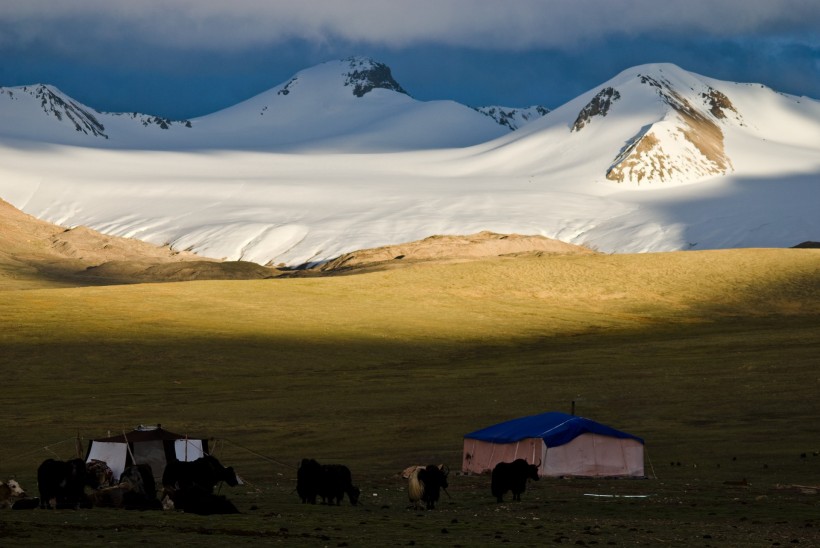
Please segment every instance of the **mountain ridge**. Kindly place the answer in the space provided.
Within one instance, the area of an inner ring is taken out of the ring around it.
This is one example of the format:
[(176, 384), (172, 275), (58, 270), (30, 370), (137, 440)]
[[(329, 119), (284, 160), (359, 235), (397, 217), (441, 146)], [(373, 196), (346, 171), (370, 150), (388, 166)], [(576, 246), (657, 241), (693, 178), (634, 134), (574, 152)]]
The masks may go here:
[[(820, 101), (781, 94), (759, 85), (722, 82), (667, 64), (640, 65), (626, 70), (512, 132), (471, 108), (446, 101), (422, 103), (401, 92), (374, 86), (358, 98), (354, 82), (345, 85), (352, 61), (340, 60), (301, 71), (292, 79), (236, 106), (190, 122), (192, 128), (125, 116), (97, 119), (111, 136), (125, 126), (156, 139), (151, 146), (108, 146), (113, 139), (95, 138), (101, 148), (36, 141), (45, 114), (27, 119), (23, 111), (0, 110), (11, 121), (0, 130), (0, 196), (32, 215), (66, 226), (85, 225), (113, 235), (133, 237), (214, 258), (288, 267), (320, 264), (357, 249), (375, 248), (440, 235), (474, 234), (483, 231), (543, 236), (608, 252), (636, 252), (735, 247), (784, 247), (819, 238), (820, 224), (812, 207), (820, 198)], [(32, 137), (23, 145), (15, 133), (21, 128)], [(199, 140), (178, 140), (209, 127)], [(385, 70), (369, 64), (389, 88)], [(472, 130), (491, 127), (490, 138)], [(79, 135), (70, 120), (65, 129)]]
[[(193, 149), (200, 148), (230, 148), (240, 141), (240, 148), (279, 149), (294, 150), (304, 146), (314, 150), (319, 146), (345, 151), (345, 138), (371, 126), (374, 134), (364, 142), (380, 150), (395, 150), (449, 146), (467, 146), (496, 137), (516, 128), (537, 116), (536, 110), (500, 107), (508, 116), (478, 116), (475, 110), (452, 101), (417, 101), (396, 81), (387, 65), (365, 57), (351, 57), (342, 60), (323, 63), (300, 71), (286, 81), (251, 98), (215, 112), (189, 120), (177, 120), (136, 112), (117, 113), (101, 112), (75, 100), (52, 85), (40, 84), (0, 89), (0, 116), (13, 117), (8, 108), (3, 110), (2, 97), (14, 100), (29, 94), (33, 99), (27, 124), (12, 126), (7, 135), (24, 139), (74, 145), (146, 149), (157, 148)], [(400, 139), (394, 136), (407, 128), (414, 117), (423, 119), (414, 130), (419, 137)], [(42, 120), (33, 120), (36, 104), (47, 119), (57, 122), (49, 126)], [(144, 126), (173, 131), (163, 134), (140, 131)], [(318, 145), (324, 139), (327, 145)]]

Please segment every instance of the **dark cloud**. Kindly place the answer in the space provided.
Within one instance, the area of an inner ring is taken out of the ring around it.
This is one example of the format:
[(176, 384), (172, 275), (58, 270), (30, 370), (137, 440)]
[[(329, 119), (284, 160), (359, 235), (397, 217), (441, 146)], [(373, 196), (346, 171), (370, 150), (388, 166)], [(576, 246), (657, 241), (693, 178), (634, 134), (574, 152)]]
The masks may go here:
[(652, 62), (671, 62), (693, 72), (725, 80), (760, 82), (784, 92), (820, 97), (820, 0), (517, 0), (506, 2), (495, 0), (233, 0), (142, 0), (131, 2), (104, 0), (1, 0), (0, 23), (0, 87), (44, 82), (54, 84), (79, 100), (100, 110), (145, 112), (178, 118), (203, 115), (233, 104), (287, 80), (295, 72), (327, 60), (365, 54), (387, 63), (403, 86), (419, 100), (452, 99), (471, 105), (500, 104), (510, 106), (546, 105), (553, 108), (632, 66)]
[[(433, 43), (451, 46), (511, 50), (574, 47), (581, 43), (612, 37), (659, 33), (692, 34), (726, 37), (775, 33), (815, 35), (820, 23), (820, 3), (815, 0), (645, 0), (518, 0), (506, 3), (495, 0), (309, 0), (305, 1), (235, 0), (229, 3), (222, 0), (141, 0), (137, 2), (113, 2), (109, 0), (4, 0), (0, 21), (5, 24), (4, 41), (51, 43), (56, 48), (82, 47), (83, 43), (118, 39), (173, 48), (240, 49), (280, 43), (296, 38), (315, 43), (338, 40), (394, 47)], [(86, 40), (76, 43), (63, 37), (83, 34)]]

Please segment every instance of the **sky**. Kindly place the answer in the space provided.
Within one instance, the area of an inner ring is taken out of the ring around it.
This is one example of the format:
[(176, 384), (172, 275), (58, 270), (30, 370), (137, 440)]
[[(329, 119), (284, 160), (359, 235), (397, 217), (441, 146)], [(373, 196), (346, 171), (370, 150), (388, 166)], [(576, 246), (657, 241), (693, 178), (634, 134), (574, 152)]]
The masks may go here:
[(328, 61), (362, 54), (389, 65), (395, 79), (418, 100), (450, 99), (472, 106), (498, 105), (518, 108), (537, 104), (553, 109), (631, 67), (645, 63), (670, 62), (695, 73), (723, 80), (762, 83), (781, 92), (820, 99), (820, 0), (231, 0), (1, 0), (0, 5), (0, 87), (45, 83), (53, 85), (77, 100), (100, 111), (145, 113), (177, 119), (198, 117), (225, 108), (287, 81), (295, 72)]

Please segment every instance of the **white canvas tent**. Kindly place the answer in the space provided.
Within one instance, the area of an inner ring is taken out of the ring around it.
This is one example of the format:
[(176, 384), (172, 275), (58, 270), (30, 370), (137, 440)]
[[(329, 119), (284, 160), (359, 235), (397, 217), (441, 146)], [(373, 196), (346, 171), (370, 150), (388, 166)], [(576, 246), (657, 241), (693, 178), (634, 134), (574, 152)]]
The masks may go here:
[(119, 478), (126, 466), (133, 464), (150, 464), (156, 482), (160, 482), (166, 465), (170, 460), (193, 461), (205, 455), (208, 451), (208, 441), (204, 439), (194, 439), (162, 429), (160, 425), (154, 426), (140, 426), (134, 430), (115, 436), (90, 440), (85, 462), (93, 460), (104, 461), (112, 471), (115, 479)]
[(510, 462), (521, 457), (532, 464), (539, 464), (539, 475), (556, 477), (571, 476), (598, 477), (645, 477), (644, 466), (644, 443), (641, 438), (582, 417), (556, 412), (552, 412), (515, 419), (488, 427), (465, 435), (462, 470), (467, 473), (489, 473), (498, 462)]

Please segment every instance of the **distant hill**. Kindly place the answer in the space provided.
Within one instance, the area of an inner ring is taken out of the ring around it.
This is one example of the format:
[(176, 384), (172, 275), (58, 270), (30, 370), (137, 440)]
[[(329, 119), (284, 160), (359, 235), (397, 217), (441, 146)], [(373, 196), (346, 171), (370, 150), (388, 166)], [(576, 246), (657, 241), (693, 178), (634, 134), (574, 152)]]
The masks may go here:
[(456, 262), (480, 259), (490, 257), (507, 257), (537, 255), (585, 255), (596, 253), (586, 248), (539, 236), (510, 235), (482, 232), (477, 234), (460, 236), (446, 235), (436, 235), (417, 241), (371, 249), (359, 250), (345, 254), (331, 261), (316, 266), (315, 271), (329, 273), (359, 272), (365, 270), (378, 270), (401, 267), (411, 263), (426, 262)]
[(45, 282), (60, 285), (181, 281), (196, 279), (248, 279), (269, 277), (277, 274), (274, 270), (252, 263), (222, 262), (197, 256), (187, 252), (177, 252), (133, 239), (108, 236), (84, 227), (65, 229), (40, 220), (21, 212), (0, 199), (0, 290), (12, 279), (16, 285), (25, 279), (38, 286)]

